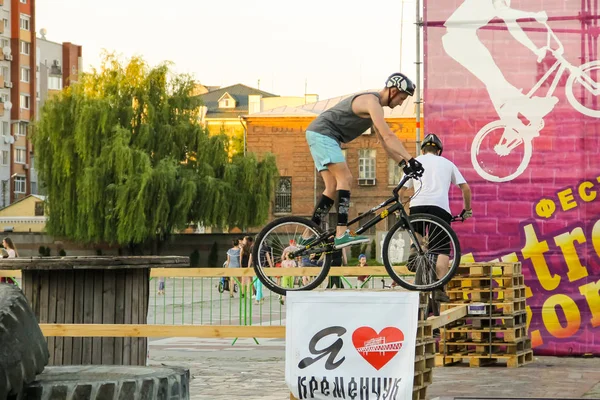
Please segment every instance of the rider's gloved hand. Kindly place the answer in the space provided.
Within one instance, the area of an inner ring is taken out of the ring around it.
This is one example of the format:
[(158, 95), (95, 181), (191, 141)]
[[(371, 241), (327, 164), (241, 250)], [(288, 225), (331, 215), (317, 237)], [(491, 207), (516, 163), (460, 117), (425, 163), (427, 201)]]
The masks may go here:
[(473, 216), (473, 213), (471, 209), (469, 210), (463, 209), (461, 213), (460, 212), (460, 217), (466, 220), (467, 219)]
[(408, 163), (404, 160), (399, 163), (399, 165), (403, 170), (405, 174), (411, 174), (415, 175), (419, 177), (423, 175), (424, 169), (421, 163), (412, 157), (408, 162)]

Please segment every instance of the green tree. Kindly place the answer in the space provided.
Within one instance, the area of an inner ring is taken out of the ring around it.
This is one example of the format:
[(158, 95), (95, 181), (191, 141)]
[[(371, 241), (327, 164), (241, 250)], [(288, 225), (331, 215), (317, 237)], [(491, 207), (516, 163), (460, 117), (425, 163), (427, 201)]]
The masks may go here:
[(171, 73), (167, 63), (151, 68), (142, 59), (134, 57), (126, 63), (107, 53), (100, 69), (80, 76), (80, 80), (46, 102), (33, 135), (38, 173), (46, 194), (49, 216), (47, 227), (49, 233), (83, 242), (106, 242), (132, 246), (152, 239), (157, 244), (176, 229), (183, 229), (190, 221), (199, 222), (206, 226), (236, 226), (243, 228), (260, 225), (266, 220), (278, 173), (273, 155), (267, 155), (260, 161), (254, 156), (228, 158), (228, 138), (223, 135), (211, 135), (198, 124), (200, 99), (191, 95), (194, 84), (190, 76)]

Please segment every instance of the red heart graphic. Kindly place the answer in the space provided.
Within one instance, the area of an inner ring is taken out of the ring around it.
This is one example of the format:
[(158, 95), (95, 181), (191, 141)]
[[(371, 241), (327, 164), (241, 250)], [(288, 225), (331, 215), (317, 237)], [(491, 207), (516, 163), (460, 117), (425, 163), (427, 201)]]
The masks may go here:
[(363, 358), (376, 369), (379, 370), (389, 362), (398, 352), (402, 347), (402, 343), (404, 340), (404, 334), (400, 329), (393, 327), (385, 327), (378, 335), (375, 330), (370, 327), (363, 326), (354, 331), (352, 337), (352, 342), (356, 349)]

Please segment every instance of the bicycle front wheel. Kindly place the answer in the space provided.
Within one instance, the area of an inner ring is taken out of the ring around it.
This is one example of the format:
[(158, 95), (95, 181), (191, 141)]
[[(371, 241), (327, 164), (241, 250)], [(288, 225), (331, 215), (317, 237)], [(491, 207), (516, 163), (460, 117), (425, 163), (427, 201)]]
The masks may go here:
[[(311, 290), (319, 286), (327, 277), (332, 260), (331, 249), (328, 249), (327, 244), (315, 244), (308, 250), (302, 251), (308, 241), (321, 235), (321, 229), (313, 222), (304, 218), (291, 216), (278, 219), (271, 222), (258, 234), (253, 251), (254, 269), (259, 280), (270, 290), (284, 296), (288, 291)], [(316, 275), (308, 276), (294, 271), (294, 269), (303, 267), (318, 267), (319, 271)], [(296, 257), (290, 257), (290, 253), (296, 253)]]
[[(461, 254), (459, 242), (455, 233), (448, 223), (433, 215), (421, 214), (409, 215), (409, 220), (413, 230), (411, 236), (405, 221), (401, 220), (393, 226), (386, 236), (382, 247), (382, 256), (386, 270), (393, 280), (406, 289), (420, 291), (430, 291), (444, 286), (455, 274), (460, 262)], [(413, 238), (419, 241), (420, 251), (413, 241)]]

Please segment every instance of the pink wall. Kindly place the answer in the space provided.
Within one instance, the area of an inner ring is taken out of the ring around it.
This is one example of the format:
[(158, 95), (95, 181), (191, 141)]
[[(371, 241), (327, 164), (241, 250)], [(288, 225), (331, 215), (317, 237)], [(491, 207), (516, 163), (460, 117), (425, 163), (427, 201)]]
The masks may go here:
[[(444, 155), (456, 163), (472, 188), (474, 218), (462, 224), (455, 224), (464, 253), (479, 262), (500, 258), (522, 261), (529, 290), (527, 299), (532, 343), (538, 354), (600, 354), (600, 134), (600, 101), (580, 83), (584, 79), (588, 88), (594, 91), (600, 81), (598, 46), (598, 0), (512, 0), (508, 9), (502, 0), (425, 0), (425, 133), (437, 133), (445, 143)], [(564, 47), (562, 55), (549, 52), (539, 64), (534, 50), (546, 45), (547, 29), (536, 18), (544, 20), (540, 11), (546, 11), (548, 24)], [(567, 68), (552, 94), (556, 100), (545, 99), (556, 72), (531, 97), (525, 96), (558, 60)], [(452, 190), (452, 211), (460, 211), (462, 206), (460, 190)], [(477, 147), (476, 136), (492, 123), (498, 123)], [(511, 148), (497, 145), (503, 138), (519, 144)], [(531, 143), (530, 160), (521, 163), (527, 156), (526, 143)], [(520, 32), (532, 40), (533, 48), (520, 36)], [(578, 66), (592, 62), (583, 72)]]

